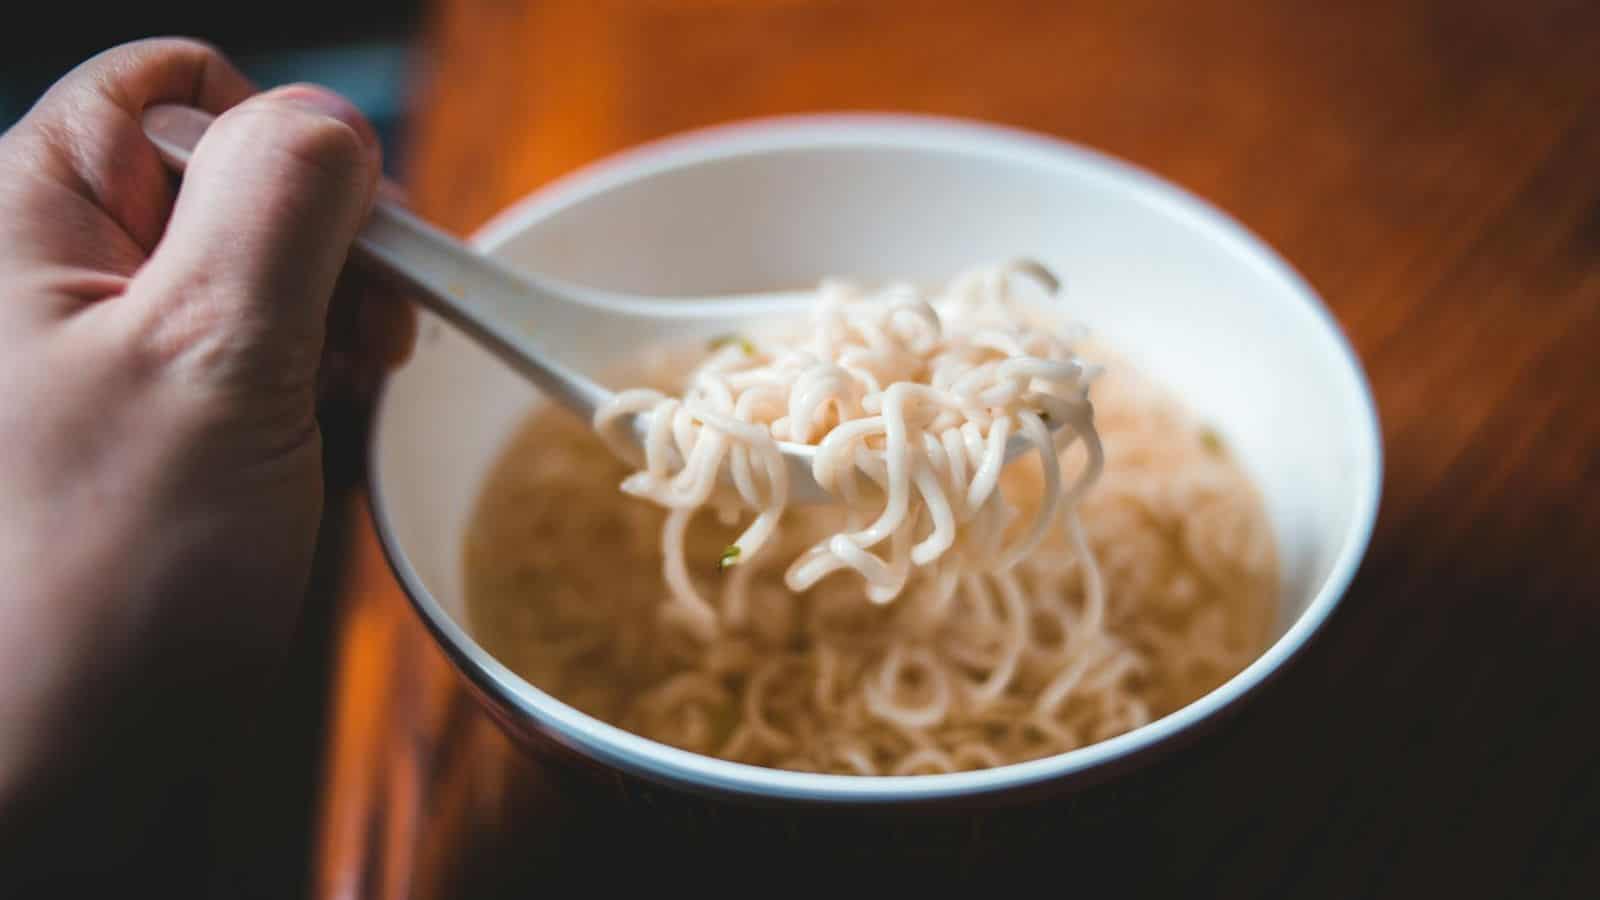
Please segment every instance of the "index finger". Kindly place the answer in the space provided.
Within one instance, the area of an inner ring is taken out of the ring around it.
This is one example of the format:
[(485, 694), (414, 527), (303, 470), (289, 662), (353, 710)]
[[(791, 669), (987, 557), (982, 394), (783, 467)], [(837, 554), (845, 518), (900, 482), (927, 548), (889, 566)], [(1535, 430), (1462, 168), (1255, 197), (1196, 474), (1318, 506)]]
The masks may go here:
[(153, 246), (170, 211), (172, 194), (162, 162), (142, 132), (139, 118), (145, 108), (155, 103), (184, 103), (218, 114), (255, 93), (255, 87), (217, 49), (198, 41), (175, 38), (157, 38), (125, 44), (99, 54), (76, 67), (48, 90), (16, 127), (17, 139), (34, 143), (28, 162), (40, 173), (75, 191), (112, 215), (147, 252)]

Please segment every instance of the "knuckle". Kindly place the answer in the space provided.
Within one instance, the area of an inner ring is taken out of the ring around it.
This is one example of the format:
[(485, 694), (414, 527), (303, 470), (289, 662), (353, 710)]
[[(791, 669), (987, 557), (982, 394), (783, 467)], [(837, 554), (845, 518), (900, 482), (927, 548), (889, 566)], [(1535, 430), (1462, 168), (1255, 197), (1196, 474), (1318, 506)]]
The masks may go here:
[(158, 78), (155, 73), (186, 70), (202, 71), (225, 62), (226, 57), (220, 49), (201, 40), (187, 37), (161, 36), (140, 39), (121, 44), (104, 51), (80, 67), (98, 92), (130, 104), (143, 98), (130, 95), (129, 85), (145, 83)]
[(188, 36), (157, 36), (132, 41), (122, 45), (121, 49), (141, 55), (161, 56), (166, 55), (179, 55), (192, 56), (203, 59), (223, 59), (224, 55), (220, 49), (213, 44), (202, 39)]
[(257, 104), (244, 116), (253, 137), (274, 148), (293, 163), (326, 175), (348, 178), (360, 173), (365, 166), (367, 155), (360, 136), (348, 125), (336, 119), (281, 104)]

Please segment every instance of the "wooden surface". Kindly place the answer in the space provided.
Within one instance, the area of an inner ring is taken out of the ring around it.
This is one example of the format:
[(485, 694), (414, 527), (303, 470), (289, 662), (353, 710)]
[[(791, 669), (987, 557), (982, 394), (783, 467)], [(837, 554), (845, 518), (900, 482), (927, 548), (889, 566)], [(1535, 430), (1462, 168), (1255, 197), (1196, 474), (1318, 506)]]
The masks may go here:
[[(1600, 759), (1594, 695), (1600, 680), (1600, 364), (1600, 4), (1580, 2), (1235, 2), (1223, 4), (1006, 2), (451, 0), (438, 9), (430, 39), (434, 66), (420, 100), (411, 185), (420, 210), (463, 234), (530, 189), (600, 155), (678, 130), (755, 115), (834, 109), (894, 109), (972, 116), (1067, 136), (1146, 166), (1226, 208), (1282, 251), (1326, 298), (1370, 372), (1383, 420), (1388, 476), (1371, 552), (1345, 602), (1304, 658), (1227, 727), (1141, 778), (1167, 780), (1126, 813), (1121, 851), (1151, 892), (1240, 896), (1600, 896)], [(329, 765), (315, 877), (322, 896), (422, 895), (449, 842), (417, 839), (421, 820), (461, 816), (452, 792), (418, 771), (456, 752), (435, 739), (468, 704), (392, 582), (359, 506), (339, 635)], [(479, 792), (496, 790), (490, 768), (460, 772)], [(543, 821), (556, 833), (565, 810), (553, 802)]]

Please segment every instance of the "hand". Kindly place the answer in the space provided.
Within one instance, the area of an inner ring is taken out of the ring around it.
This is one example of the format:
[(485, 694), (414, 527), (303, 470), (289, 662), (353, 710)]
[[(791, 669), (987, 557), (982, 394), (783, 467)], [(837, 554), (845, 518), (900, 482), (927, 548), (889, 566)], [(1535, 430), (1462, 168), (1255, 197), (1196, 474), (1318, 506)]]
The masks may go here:
[[(51, 791), (138, 756), (144, 737), (200, 719), (208, 732), (226, 728), (285, 646), (308, 575), (322, 501), (318, 392), (334, 372), (369, 376), (404, 355), (414, 326), (404, 305), (333, 297), (353, 236), (369, 210), (381, 165), (377, 137), (350, 103), (304, 85), (259, 94), (213, 49), (182, 40), (129, 44), (96, 57), (66, 76), (0, 142), (0, 573), (0, 834), (26, 799), (48, 804)], [(140, 111), (161, 101), (188, 103), (221, 115), (197, 148), (180, 189), (140, 130)]]

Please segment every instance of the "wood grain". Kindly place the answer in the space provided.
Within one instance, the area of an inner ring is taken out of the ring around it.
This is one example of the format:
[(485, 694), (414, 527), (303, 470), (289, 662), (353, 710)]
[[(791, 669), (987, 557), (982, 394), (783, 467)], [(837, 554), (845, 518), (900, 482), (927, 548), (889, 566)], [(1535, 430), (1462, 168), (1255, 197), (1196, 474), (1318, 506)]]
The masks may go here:
[[(1240, 896), (1600, 896), (1600, 758), (1593, 695), (1600, 673), (1600, 345), (1600, 6), (1590, 2), (1130, 2), (1121, 4), (668, 0), (448, 0), (437, 9), (430, 34), (433, 66), (420, 100), (411, 185), (416, 206), (462, 234), (532, 188), (609, 152), (676, 131), (755, 115), (839, 109), (906, 110), (976, 117), (1062, 135), (1139, 163), (1219, 204), (1281, 250), (1325, 297), (1369, 370), (1378, 398), (1388, 457), (1382, 512), (1371, 552), (1343, 606), (1301, 661), (1223, 731), (1144, 774), (1101, 843), (1108, 870), (1133, 863), (1137, 884), (1152, 893)], [(492, 760), (511, 751), (473, 709), (393, 584), (362, 513), (343, 616), (318, 883), (321, 896), (426, 896), (446, 889), (445, 869), (496, 867), (461, 842), (464, 824), (508, 792)], [(577, 811), (525, 784), (517, 788), (545, 830), (523, 833), (524, 844), (560, 840), (578, 858)]]

